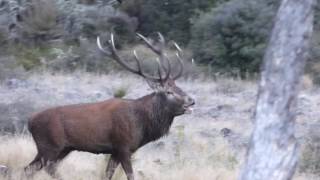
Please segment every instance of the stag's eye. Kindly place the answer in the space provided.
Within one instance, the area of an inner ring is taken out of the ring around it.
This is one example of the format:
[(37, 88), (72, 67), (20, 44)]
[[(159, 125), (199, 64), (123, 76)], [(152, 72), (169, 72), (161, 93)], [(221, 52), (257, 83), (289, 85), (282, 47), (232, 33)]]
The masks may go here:
[(173, 95), (173, 92), (169, 91), (167, 91), (166, 94), (169, 95)]

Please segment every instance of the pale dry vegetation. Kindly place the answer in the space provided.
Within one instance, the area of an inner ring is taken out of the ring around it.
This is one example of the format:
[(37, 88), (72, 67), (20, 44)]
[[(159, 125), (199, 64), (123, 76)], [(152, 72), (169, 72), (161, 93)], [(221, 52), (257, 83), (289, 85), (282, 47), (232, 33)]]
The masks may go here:
[[(181, 116), (175, 119), (168, 136), (149, 144), (137, 151), (133, 158), (133, 166), (137, 179), (146, 180), (225, 180), (237, 179), (252, 126), (251, 119), (256, 97), (256, 87), (255, 82), (242, 81), (229, 79), (219, 79), (215, 81), (203, 78), (204, 79), (184, 79), (177, 83), (197, 101), (193, 114)], [(120, 95), (126, 98), (136, 98), (151, 92), (144, 81), (132, 75), (123, 74), (97, 75), (80, 72), (76, 72), (72, 74), (58, 74), (54, 75), (47, 73), (31, 75), (22, 79), (13, 79), (2, 82), (0, 89), (0, 126), (3, 127), (13, 123), (26, 121), (25, 117), (36, 111), (54, 106), (75, 103), (94, 102), (110, 98), (121, 91), (126, 91)], [(315, 180), (319, 178), (317, 161), (313, 158), (320, 156), (315, 154), (318, 146), (312, 146), (317, 139), (312, 136), (315, 127), (319, 127), (320, 122), (318, 113), (320, 96), (318, 88), (311, 86), (303, 90), (299, 98), (297, 136), (305, 149), (301, 159), (302, 163), (295, 177), (296, 180)], [(36, 153), (34, 142), (28, 133), (11, 135), (3, 133), (0, 137), (0, 164), (8, 166), (12, 172), (11, 177), (0, 176), (0, 179), (10, 179), (17, 180), (24, 179), (23, 172), (23, 167), (31, 161)], [(89, 179), (101, 179), (104, 175), (108, 156), (79, 152), (73, 152), (60, 164), (58, 171), (64, 179), (80, 180)], [(41, 171), (33, 178), (37, 180), (52, 180), (45, 172)], [(118, 168), (114, 180), (125, 179), (122, 169)], [(29, 110), (22, 111), (23, 107), (29, 107)], [(20, 108), (16, 108), (18, 102)]]

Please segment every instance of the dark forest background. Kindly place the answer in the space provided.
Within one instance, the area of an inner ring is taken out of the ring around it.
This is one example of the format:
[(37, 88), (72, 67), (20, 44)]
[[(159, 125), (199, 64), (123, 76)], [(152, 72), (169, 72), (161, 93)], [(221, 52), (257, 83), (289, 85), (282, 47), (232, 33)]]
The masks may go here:
[[(106, 60), (97, 50), (95, 42), (98, 35), (106, 40), (112, 32), (116, 34), (117, 48), (129, 53), (132, 49), (140, 48), (145, 59), (150, 59), (146, 50), (137, 45), (140, 41), (134, 36), (137, 32), (152, 38), (157, 38), (157, 32), (161, 32), (168, 41), (170, 51), (170, 39), (178, 42), (184, 49), (187, 62), (189, 62), (187, 73), (194, 74), (204, 73), (209, 76), (223, 75), (245, 79), (257, 76), (268, 39), (279, 4), (279, 0), (162, 0), (123, 0), (121, 4), (116, 1), (88, 0), (60, 0), (56, 1), (34, 0), (0, 0), (0, 40), (1, 44), (0, 71), (0, 79), (15, 76), (24, 72), (45, 68), (52, 71), (73, 71), (79, 69), (91, 72), (106, 72), (119, 68), (111, 62)], [(320, 39), (319, 32), (318, 11), (315, 20), (315, 31), (312, 46), (312, 52), (307, 65), (307, 72), (315, 83), (320, 83), (319, 45)]]

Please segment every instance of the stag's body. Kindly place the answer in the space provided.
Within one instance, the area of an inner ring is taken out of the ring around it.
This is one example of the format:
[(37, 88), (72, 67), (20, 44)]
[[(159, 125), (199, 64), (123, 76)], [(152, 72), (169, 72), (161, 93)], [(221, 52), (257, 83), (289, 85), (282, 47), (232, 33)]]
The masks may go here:
[[(173, 121), (175, 115), (174, 107), (169, 107), (165, 99), (161, 93), (154, 93), (135, 100), (116, 99), (112, 99), (97, 103), (63, 106), (49, 109), (35, 115), (29, 122), (29, 129), (40, 151), (39, 156), (58, 156), (62, 153), (74, 150), (85, 151), (95, 153), (117, 154), (126, 153), (133, 153), (140, 147), (151, 141), (156, 140), (167, 133)], [(46, 155), (49, 153), (55, 153), (51, 155)]]
[[(30, 170), (45, 168), (49, 174), (54, 176), (57, 163), (74, 150), (96, 153), (112, 154), (107, 166), (106, 175), (108, 180), (111, 180), (113, 173), (120, 162), (129, 180), (133, 180), (133, 172), (130, 159), (132, 154), (140, 147), (165, 135), (169, 130), (175, 116), (181, 115), (190, 111), (190, 107), (194, 104), (194, 100), (179, 88), (175, 84), (174, 80), (181, 76), (183, 69), (182, 60), (181, 63), (180, 72), (173, 77), (170, 73), (170, 64), (163, 50), (164, 44), (164, 39), (160, 34), (161, 48), (154, 47), (144, 36), (139, 35), (155, 53), (160, 56), (158, 71), (158, 78), (143, 73), (136, 53), (134, 53), (138, 67), (138, 69), (131, 68), (120, 57), (117, 53), (113, 40), (113, 35), (111, 39), (110, 49), (112, 57), (121, 65), (131, 72), (141, 76), (147, 80), (150, 86), (155, 92), (135, 100), (116, 99), (112, 99), (97, 103), (62, 106), (49, 109), (41, 112), (33, 116), (29, 121), (29, 129), (35, 141), (37, 147), (38, 153), (33, 161), (25, 169)], [(98, 46), (101, 51), (108, 54), (106, 50), (102, 48), (100, 41), (98, 37)], [(177, 56), (180, 61), (180, 48), (176, 45), (178, 51)], [(166, 68), (164, 62), (166, 59), (168, 62)], [(166, 72), (163, 78), (162, 72)]]

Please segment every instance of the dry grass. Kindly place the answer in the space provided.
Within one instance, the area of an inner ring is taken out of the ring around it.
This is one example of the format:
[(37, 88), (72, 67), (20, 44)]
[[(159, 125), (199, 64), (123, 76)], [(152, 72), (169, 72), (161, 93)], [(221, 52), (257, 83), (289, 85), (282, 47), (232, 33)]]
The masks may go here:
[[(214, 81), (207, 79), (199, 80), (185, 80), (177, 83), (187, 92), (195, 98), (197, 103), (194, 113), (190, 115), (184, 115), (176, 118), (171, 128), (169, 135), (138, 150), (133, 157), (133, 166), (136, 177), (140, 180), (227, 180), (236, 179), (243, 160), (246, 144), (252, 125), (250, 120), (255, 101), (256, 91), (255, 83), (224, 79)], [(44, 74), (32, 75), (27, 78), (28, 86), (10, 89), (4, 84), (0, 86), (0, 103), (9, 105), (15, 102), (31, 102), (35, 109), (41, 109), (52, 106), (73, 103), (97, 101), (113, 97), (115, 88), (126, 87), (127, 91), (124, 98), (136, 98), (151, 92), (143, 81), (132, 76), (117, 74), (99, 76), (78, 72), (70, 75), (64, 74), (56, 75)], [(9, 167), (13, 172), (12, 178), (0, 177), (0, 179), (11, 180), (19, 180), (24, 178), (22, 169), (32, 160), (36, 153), (35, 146), (32, 139), (29, 135), (16, 135), (14, 136), (0, 136), (0, 163)], [(102, 179), (105, 173), (107, 156), (101, 155), (95, 155), (83, 152), (73, 152), (60, 164), (58, 171), (64, 179), (81, 180)], [(305, 89), (300, 96), (300, 100), (297, 130), (297, 136), (303, 139), (308, 129), (319, 123), (318, 104), (320, 97), (317, 89), (313, 88), (312, 90)], [(295, 180), (319, 179), (319, 176), (311, 174), (296, 174)], [(45, 172), (41, 171), (35, 175), (35, 180), (52, 180)], [(113, 180), (125, 180), (125, 176), (119, 167)], [(232, 133), (229, 137), (223, 137), (219, 131), (224, 128), (231, 129)]]
[[(210, 157), (211, 161), (218, 161), (210, 163), (198, 154), (198, 159), (191, 159), (191, 161), (184, 159), (184, 153), (186, 153), (184, 147), (180, 147), (181, 155), (171, 155), (175, 156), (171, 160), (163, 156), (170, 152), (162, 152), (160, 157), (145, 156), (144, 154), (146, 150), (143, 150), (135, 155), (133, 160), (134, 164), (135, 174), (139, 179), (152, 180), (174, 180), (178, 179), (189, 180), (198, 180), (215, 179), (224, 180), (235, 179), (237, 172), (233, 167), (227, 165), (230, 155), (226, 146), (219, 146), (212, 152), (214, 156)], [(8, 137), (10, 136), (1, 137), (0, 152), (0, 164), (6, 164), (13, 172), (11, 177), (0, 177), (2, 179), (11, 179), (15, 180), (24, 179), (23, 168), (26, 165), (32, 160), (36, 153), (36, 148), (30, 136), (26, 135), (19, 135), (21, 136)], [(62, 177), (64, 179), (82, 180), (89, 179), (101, 179), (104, 175), (104, 171), (106, 166), (107, 156), (101, 155), (95, 155), (83, 152), (73, 152), (59, 165), (58, 172)], [(203, 153), (208, 153), (209, 150), (206, 144), (208, 142), (201, 142), (194, 140), (193, 141), (194, 150)], [(34, 180), (51, 180), (52, 178), (42, 170), (34, 176)], [(122, 169), (118, 168), (114, 178), (114, 180), (126, 179), (123, 173)]]

